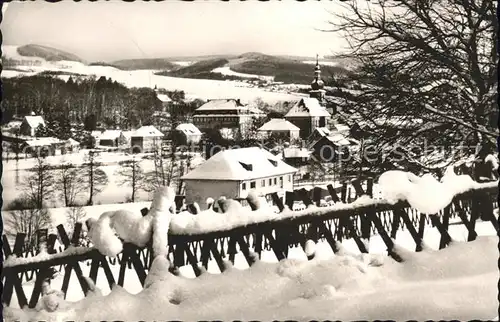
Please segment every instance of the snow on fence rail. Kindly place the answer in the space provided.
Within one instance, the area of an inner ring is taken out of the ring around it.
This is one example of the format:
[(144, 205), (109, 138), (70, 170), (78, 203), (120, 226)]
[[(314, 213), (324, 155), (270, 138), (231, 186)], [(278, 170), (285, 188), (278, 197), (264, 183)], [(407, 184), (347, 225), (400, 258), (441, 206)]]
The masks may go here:
[[(207, 269), (209, 260), (214, 260), (222, 273), (226, 269), (225, 258), (234, 263), (236, 254), (241, 252), (250, 267), (264, 250), (272, 251), (278, 260), (287, 258), (290, 247), (300, 246), (305, 249), (307, 241), (326, 240), (335, 253), (339, 251), (339, 243), (346, 239), (353, 239), (362, 254), (368, 252), (367, 240), (378, 233), (387, 247), (387, 254), (397, 260), (401, 260), (394, 250), (394, 239), (398, 230), (408, 230), (416, 244), (416, 251), (422, 250), (422, 240), (425, 229), (437, 229), (441, 237), (439, 248), (444, 248), (452, 240), (447, 230), (451, 219), (458, 218), (468, 231), (468, 241), (474, 240), (477, 236), (475, 225), (477, 220), (489, 221), (499, 234), (498, 222), (494, 210), (497, 206), (498, 186), (490, 183), (456, 196), (450, 205), (441, 211), (440, 216), (425, 215), (412, 208), (405, 202), (390, 204), (381, 200), (362, 198), (351, 204), (344, 204), (330, 184), (329, 189), (332, 199), (338, 203), (331, 207), (319, 208), (314, 207), (314, 203), (319, 204), (319, 199), (315, 198), (311, 199), (306, 191), (298, 192), (304, 203), (311, 206), (302, 212), (292, 212), (286, 209), (276, 194), (272, 196), (281, 211), (281, 218), (272, 216), (272, 220), (249, 222), (232, 225), (221, 225), (219, 229), (191, 231), (188, 235), (176, 226), (173, 220), (168, 238), (169, 250), (167, 257), (173, 262), (172, 273), (178, 273), (178, 268), (187, 265), (191, 266), (196, 276), (200, 275)], [(109, 266), (110, 259), (100, 253), (95, 248), (77, 247), (82, 231), (82, 224), (77, 224), (70, 239), (62, 224), (57, 227), (57, 234), (47, 235), (47, 230), (40, 230), (38, 254), (32, 257), (22, 258), (25, 234), (17, 234), (13, 249), (9, 244), (7, 238), (3, 235), (3, 250), (6, 258), (2, 275), (4, 284), (3, 303), (9, 306), (14, 292), (21, 307), (35, 307), (41, 294), (42, 284), (48, 269), (59, 266), (64, 267), (64, 277), (61, 291), (66, 294), (68, 290), (71, 273), (75, 272), (82, 290), (86, 295), (89, 288), (81, 269), (80, 264), (85, 261), (90, 261), (90, 277), (95, 283), (99, 271), (103, 271), (110, 286), (117, 285), (124, 286), (126, 268), (132, 266), (143, 286), (153, 259), (151, 243), (142, 248), (126, 243), (119, 259), (120, 268), (117, 281)], [(35, 272), (36, 278), (32, 293), (28, 301), (22, 285), (22, 277), (28, 272)], [(65, 249), (60, 253), (53, 247), (57, 239), (61, 240)], [(362, 187), (357, 186), (358, 194), (363, 194)], [(287, 201), (293, 203), (293, 199)]]

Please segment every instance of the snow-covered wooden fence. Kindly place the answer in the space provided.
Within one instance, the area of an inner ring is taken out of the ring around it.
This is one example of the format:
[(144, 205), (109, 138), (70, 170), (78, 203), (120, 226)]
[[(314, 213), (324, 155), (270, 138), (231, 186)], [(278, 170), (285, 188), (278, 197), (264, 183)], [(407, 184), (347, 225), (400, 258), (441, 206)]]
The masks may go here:
[[(430, 216), (421, 214), (404, 202), (390, 204), (381, 202), (363, 203), (350, 207), (340, 208), (325, 208), (322, 214), (286, 216), (282, 219), (255, 223), (244, 226), (217, 231), (195, 234), (180, 234), (172, 229), (169, 234), (169, 258), (173, 264), (172, 273), (179, 267), (190, 265), (197, 277), (203, 273), (203, 266), (206, 270), (209, 260), (215, 261), (221, 271), (225, 270), (224, 260), (227, 258), (234, 263), (236, 253), (242, 253), (250, 266), (264, 250), (272, 251), (278, 260), (287, 258), (290, 247), (299, 245), (305, 248), (307, 240), (326, 240), (335, 253), (339, 250), (338, 243), (345, 239), (353, 239), (362, 253), (368, 253), (366, 241), (375, 234), (380, 235), (387, 248), (388, 255), (399, 261), (397, 253), (393, 251), (396, 232), (401, 229), (408, 230), (416, 244), (416, 251), (422, 250), (422, 240), (425, 229), (437, 229), (441, 235), (440, 248), (444, 248), (452, 240), (447, 230), (451, 219), (459, 218), (468, 231), (468, 241), (474, 240), (477, 236), (475, 225), (477, 220), (489, 221), (499, 234), (499, 227), (494, 211), (498, 206), (498, 187), (490, 185), (458, 195), (454, 199), (438, 216)], [(40, 247), (36, 256), (23, 257), (24, 234), (18, 234), (12, 248), (4, 235), (2, 249), (5, 257), (2, 279), (4, 284), (3, 304), (10, 305), (14, 291), (21, 308), (25, 306), (34, 307), (39, 299), (43, 282), (49, 269), (56, 267), (64, 267), (62, 291), (66, 294), (70, 285), (70, 275), (74, 270), (81, 288), (86, 295), (88, 288), (80, 264), (90, 260), (90, 278), (95, 282), (101, 269), (111, 287), (116, 284), (124, 286), (127, 265), (132, 267), (143, 285), (152, 261), (151, 245), (141, 248), (126, 243), (118, 260), (120, 268), (117, 280), (110, 269), (110, 259), (99, 253), (96, 249), (78, 246), (83, 226), (77, 224), (70, 238), (62, 225), (57, 227), (57, 234), (47, 235), (46, 229), (39, 232)], [(22, 285), (23, 278), (32, 273), (36, 276), (32, 294), (28, 299)], [(319, 203), (318, 195), (312, 199), (304, 189), (295, 193), (294, 198), (300, 197), (306, 205)], [(340, 203), (345, 197), (344, 192), (339, 195), (330, 184), (328, 188), (333, 201)], [(61, 252), (54, 248), (55, 241), (60, 239), (65, 249)], [(286, 208), (277, 196), (272, 196), (281, 211)], [(361, 186), (354, 184), (359, 195), (365, 194)], [(287, 198), (287, 203), (294, 200)], [(368, 185), (368, 196), (371, 189)]]

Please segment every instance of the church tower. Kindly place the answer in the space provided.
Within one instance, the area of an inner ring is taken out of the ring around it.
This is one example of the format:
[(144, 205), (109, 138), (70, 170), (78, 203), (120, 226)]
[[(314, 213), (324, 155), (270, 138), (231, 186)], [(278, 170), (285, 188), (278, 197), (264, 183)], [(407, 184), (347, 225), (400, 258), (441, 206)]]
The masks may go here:
[(314, 72), (315, 76), (313, 82), (312, 80), (311, 86), (310, 97), (315, 98), (321, 103), (323, 102), (324, 94), (325, 96), (325, 90), (323, 89), (324, 85), (324, 83), (321, 79), (321, 68), (320, 70), (318, 55), (316, 55), (316, 64)]

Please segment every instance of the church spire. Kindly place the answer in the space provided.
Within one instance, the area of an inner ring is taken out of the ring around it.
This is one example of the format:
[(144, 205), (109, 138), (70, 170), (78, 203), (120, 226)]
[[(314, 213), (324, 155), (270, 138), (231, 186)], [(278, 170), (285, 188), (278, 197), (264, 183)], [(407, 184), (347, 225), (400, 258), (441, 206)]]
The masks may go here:
[(324, 83), (321, 79), (321, 69), (319, 63), (319, 56), (320, 55), (316, 54), (316, 63), (314, 71), (314, 79), (311, 84), (311, 86), (310, 97), (314, 97), (318, 99), (321, 102), (323, 98), (324, 93), (323, 86), (324, 88)]

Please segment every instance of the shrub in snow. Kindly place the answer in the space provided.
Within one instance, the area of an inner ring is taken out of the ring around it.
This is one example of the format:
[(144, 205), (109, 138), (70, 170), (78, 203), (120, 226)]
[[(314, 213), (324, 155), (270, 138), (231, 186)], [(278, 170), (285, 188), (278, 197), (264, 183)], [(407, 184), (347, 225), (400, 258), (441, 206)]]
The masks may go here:
[(161, 187), (156, 192), (150, 209), (147, 215), (143, 216), (140, 212), (133, 212), (125, 210), (111, 211), (103, 213), (96, 222), (92, 218), (88, 224), (90, 227), (89, 236), (95, 248), (99, 250), (102, 254), (113, 257), (122, 251), (122, 241), (134, 244), (140, 247), (144, 247), (151, 239), (153, 234), (153, 250), (155, 255), (163, 254), (167, 251), (168, 231), (172, 214), (171, 210), (174, 203), (175, 193), (172, 188), (166, 187)]
[(246, 198), (252, 210), (257, 210), (261, 208), (262, 207), (259, 196), (258, 195), (253, 189), (248, 192), (247, 198)]
[(240, 202), (237, 201), (233, 199), (222, 199), (222, 198), (218, 200), (219, 209), (220, 209), (222, 213), (233, 212), (237, 212), (242, 211), (243, 207)]
[(475, 188), (478, 186), (478, 182), (473, 181), (471, 177), (467, 175), (463, 175), (457, 176), (454, 172), (453, 167), (449, 167), (440, 182), (435, 177), (430, 174), (424, 174), (421, 178), (411, 173), (398, 170), (388, 171), (381, 175), (378, 182), (380, 186), (382, 197), (390, 203), (395, 203), (401, 200), (405, 200), (414, 208), (423, 214), (431, 215), (436, 214), (450, 204), (456, 195)]
[(310, 260), (313, 258), (314, 258), (316, 250), (316, 243), (312, 240), (308, 239), (310, 240), (307, 240), (304, 247), (305, 249), (305, 253), (308, 259)]

